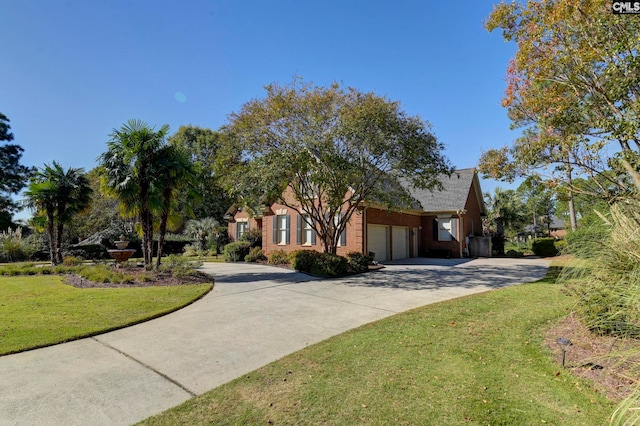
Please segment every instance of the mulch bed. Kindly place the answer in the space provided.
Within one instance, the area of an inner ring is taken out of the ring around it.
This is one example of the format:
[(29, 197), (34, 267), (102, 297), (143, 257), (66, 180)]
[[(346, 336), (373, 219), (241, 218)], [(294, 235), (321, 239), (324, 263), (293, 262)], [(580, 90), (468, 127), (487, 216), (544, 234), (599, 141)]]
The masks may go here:
[[(640, 361), (640, 339), (625, 339), (608, 336), (602, 336), (594, 334), (576, 318), (574, 314), (571, 314), (545, 333), (545, 342), (560, 365), (562, 361), (562, 352), (556, 341), (560, 337), (570, 338), (571, 343), (566, 352), (566, 366), (577, 376), (589, 379), (594, 382), (598, 390), (605, 393), (609, 398), (618, 401), (626, 397), (638, 384)], [(621, 352), (625, 357), (620, 356)]]
[(165, 272), (159, 272), (147, 271), (142, 268), (123, 268), (121, 272), (134, 277), (134, 281), (129, 283), (100, 283), (88, 280), (85, 278), (72, 274), (65, 275), (63, 279), (65, 283), (77, 288), (126, 288), (139, 287), (162, 286), (191, 285), (189, 284), (213, 283), (213, 277), (204, 273), (198, 272), (194, 275), (176, 278), (171, 273)]

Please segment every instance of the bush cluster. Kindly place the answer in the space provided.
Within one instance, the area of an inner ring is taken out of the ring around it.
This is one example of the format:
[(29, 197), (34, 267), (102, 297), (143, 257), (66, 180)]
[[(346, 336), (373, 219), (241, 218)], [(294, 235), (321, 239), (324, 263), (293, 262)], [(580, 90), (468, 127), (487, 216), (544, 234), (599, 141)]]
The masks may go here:
[(341, 276), (347, 274), (347, 259), (341, 256), (320, 252), (313, 250), (298, 250), (291, 255), (293, 268), (302, 272), (310, 273), (314, 275), (329, 277)]
[(368, 271), (368, 267), (373, 261), (373, 256), (369, 255), (365, 255), (361, 253), (357, 252), (348, 252), (347, 255), (347, 263), (348, 271), (355, 273), (360, 273)]
[(540, 238), (532, 242), (532, 250), (534, 254), (538, 256), (545, 257), (555, 256), (558, 254), (558, 250), (555, 245), (555, 238)]
[(240, 239), (240, 241), (245, 241), (250, 242), (251, 248), (260, 247), (262, 246), (262, 230), (253, 228), (244, 233)]
[(177, 255), (171, 255), (165, 258), (164, 258), (160, 267), (160, 271), (166, 272), (170, 272), (174, 277), (179, 278), (187, 276), (191, 276), (197, 274), (197, 268), (202, 266), (202, 262), (198, 260), (190, 260), (184, 257)]
[(248, 255), (251, 248), (250, 242), (245, 241), (237, 241), (226, 245), (224, 251), (226, 261), (235, 262), (244, 261), (246, 256)]
[(519, 258), (524, 257), (524, 254), (522, 252), (515, 250), (511, 249), (506, 252), (506, 256), (512, 258)]
[(269, 254), (268, 259), (268, 263), (274, 265), (288, 265), (291, 261), (290, 257), (289, 256), (284, 250), (278, 250)]
[(267, 259), (262, 250), (260, 247), (253, 247), (246, 256), (245, 259), (246, 262), (253, 262), (264, 261)]

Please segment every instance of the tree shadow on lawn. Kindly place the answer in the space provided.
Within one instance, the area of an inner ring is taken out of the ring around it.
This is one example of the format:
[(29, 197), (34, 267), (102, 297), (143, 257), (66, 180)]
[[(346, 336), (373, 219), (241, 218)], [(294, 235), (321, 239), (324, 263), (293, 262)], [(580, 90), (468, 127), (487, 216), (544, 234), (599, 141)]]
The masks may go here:
[(445, 288), (471, 288), (482, 286), (493, 289), (501, 288), (516, 284), (532, 282), (543, 278), (548, 270), (548, 266), (538, 265), (515, 265), (511, 266), (491, 265), (483, 265), (478, 267), (418, 268), (407, 268), (388, 266), (387, 268), (361, 275), (335, 281), (342, 284), (352, 286), (413, 290), (419, 290)]

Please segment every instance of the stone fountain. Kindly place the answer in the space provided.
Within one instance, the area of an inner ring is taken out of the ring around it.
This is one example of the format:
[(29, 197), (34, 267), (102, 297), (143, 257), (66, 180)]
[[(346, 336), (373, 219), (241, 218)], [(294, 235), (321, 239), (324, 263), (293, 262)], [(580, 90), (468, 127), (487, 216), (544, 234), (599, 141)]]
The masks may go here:
[(115, 241), (115, 246), (116, 244), (117, 249), (111, 249), (107, 250), (110, 256), (115, 259), (116, 263), (119, 264), (128, 260), (136, 251), (135, 249), (126, 249), (130, 241), (126, 241), (124, 235), (121, 235), (119, 241)]

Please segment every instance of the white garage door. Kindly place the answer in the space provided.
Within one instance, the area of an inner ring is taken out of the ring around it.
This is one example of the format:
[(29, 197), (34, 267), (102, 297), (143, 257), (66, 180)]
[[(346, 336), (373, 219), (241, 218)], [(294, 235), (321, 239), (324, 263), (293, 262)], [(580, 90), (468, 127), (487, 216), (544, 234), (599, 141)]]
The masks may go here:
[(389, 238), (387, 226), (379, 225), (367, 225), (367, 231), (368, 251), (375, 253), (374, 259), (377, 261), (384, 261), (389, 260), (388, 256)]
[(394, 226), (392, 229), (392, 259), (403, 259), (409, 257), (409, 227), (398, 227)]

